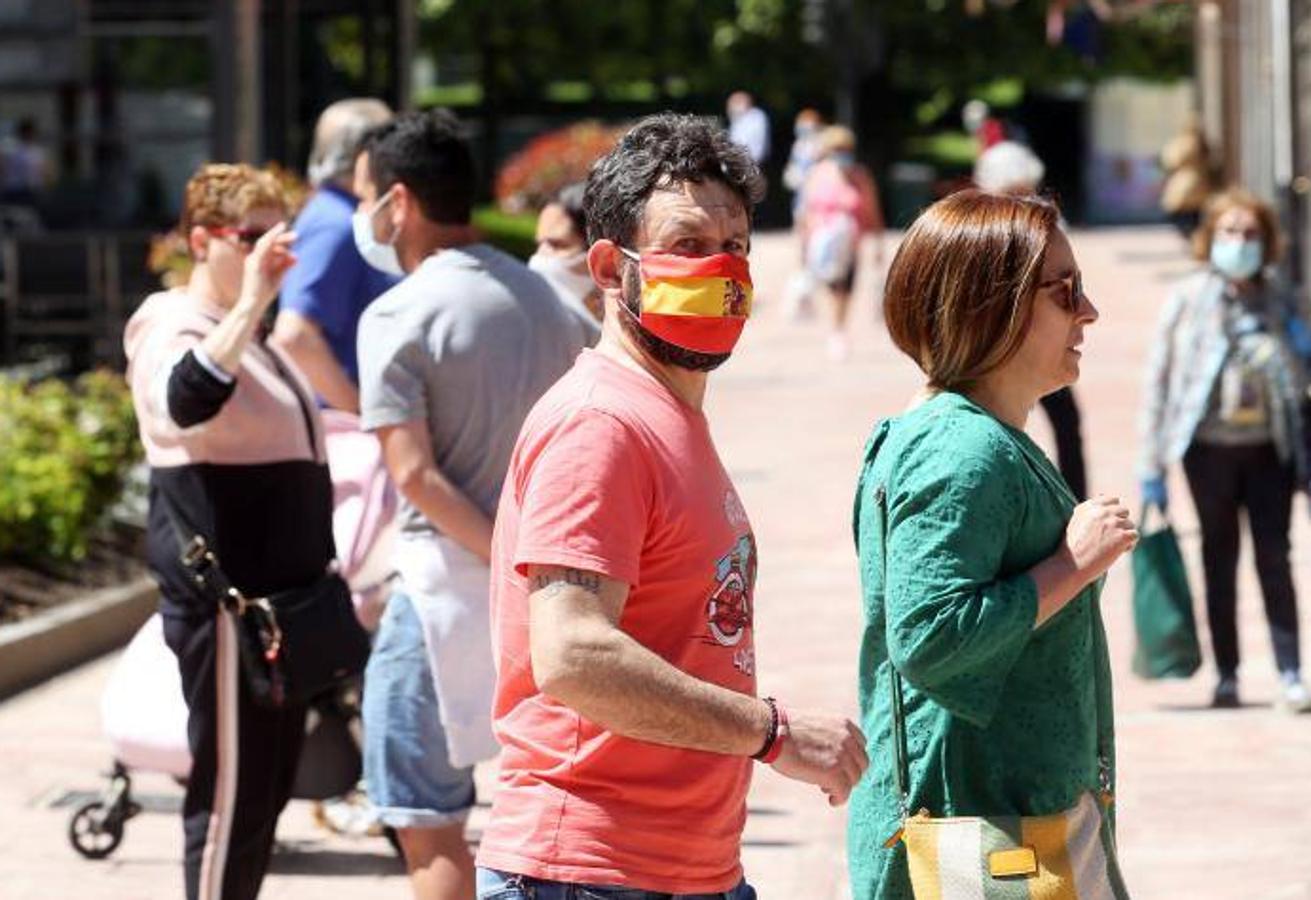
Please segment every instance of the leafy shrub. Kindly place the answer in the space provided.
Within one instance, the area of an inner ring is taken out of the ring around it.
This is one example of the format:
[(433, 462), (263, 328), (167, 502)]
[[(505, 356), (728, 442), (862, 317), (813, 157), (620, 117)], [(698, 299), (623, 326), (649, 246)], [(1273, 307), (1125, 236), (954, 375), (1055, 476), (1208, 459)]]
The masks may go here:
[(30, 385), (17, 380), (0, 378), (0, 558), (69, 561), (85, 556), (89, 536), (119, 494), (126, 473), (141, 455), (130, 394), (122, 378), (105, 370), (83, 374), (72, 384), (53, 379)]
[(536, 249), (536, 213), (510, 214), (493, 207), (478, 207), (473, 214), (473, 223), (487, 243), (523, 260), (528, 259)]
[(512, 214), (539, 210), (563, 187), (586, 178), (592, 164), (613, 148), (625, 129), (621, 127), (609, 127), (594, 121), (586, 121), (543, 134), (533, 139), (503, 165), (496, 180), (495, 195), (501, 209)]

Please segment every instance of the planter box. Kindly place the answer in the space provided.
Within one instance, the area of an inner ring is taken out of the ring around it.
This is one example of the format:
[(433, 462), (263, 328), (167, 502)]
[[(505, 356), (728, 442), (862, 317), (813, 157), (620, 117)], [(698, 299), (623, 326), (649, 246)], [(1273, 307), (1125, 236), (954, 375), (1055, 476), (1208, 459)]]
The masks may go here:
[(157, 608), (158, 589), (150, 576), (143, 576), (125, 585), (93, 591), (81, 599), (63, 603), (22, 622), (0, 625), (0, 700), (105, 653), (123, 646)]

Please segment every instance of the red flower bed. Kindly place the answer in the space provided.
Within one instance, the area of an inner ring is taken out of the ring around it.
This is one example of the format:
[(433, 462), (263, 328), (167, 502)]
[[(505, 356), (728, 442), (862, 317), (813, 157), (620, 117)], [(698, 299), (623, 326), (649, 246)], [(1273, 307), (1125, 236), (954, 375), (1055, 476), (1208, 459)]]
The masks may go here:
[(540, 135), (507, 160), (498, 174), (495, 191), (498, 204), (503, 211), (514, 213), (539, 210), (561, 188), (571, 183), (585, 179), (593, 162), (611, 150), (625, 129), (621, 127), (610, 127), (594, 121), (586, 121)]

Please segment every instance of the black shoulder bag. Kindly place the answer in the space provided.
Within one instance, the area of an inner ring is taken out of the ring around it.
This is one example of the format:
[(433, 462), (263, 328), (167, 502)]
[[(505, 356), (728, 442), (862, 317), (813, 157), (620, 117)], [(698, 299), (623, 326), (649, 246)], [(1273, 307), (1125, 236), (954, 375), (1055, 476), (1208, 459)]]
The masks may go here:
[(336, 572), (326, 572), (309, 585), (257, 598), (247, 598), (227, 577), (205, 539), (197, 534), (187, 540), (174, 520), (183, 548), (180, 560), (202, 592), (236, 620), (241, 666), (254, 699), (262, 706), (277, 708), (304, 703), (364, 670), (370, 651), (370, 639), (356, 617), (348, 586)]

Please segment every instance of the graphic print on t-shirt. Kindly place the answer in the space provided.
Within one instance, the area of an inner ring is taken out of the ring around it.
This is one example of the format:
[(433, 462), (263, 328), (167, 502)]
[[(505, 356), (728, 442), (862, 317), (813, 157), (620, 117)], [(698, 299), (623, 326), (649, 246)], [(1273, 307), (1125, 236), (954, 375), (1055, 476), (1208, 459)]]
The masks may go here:
[[(749, 533), (738, 538), (733, 547), (716, 562), (715, 581), (706, 604), (707, 636), (702, 638), (706, 642), (728, 648), (735, 647), (742, 643), (753, 623), (752, 598), (757, 566), (754, 537)], [(749, 658), (735, 653), (734, 666), (746, 674), (752, 674), (753, 665)]]

